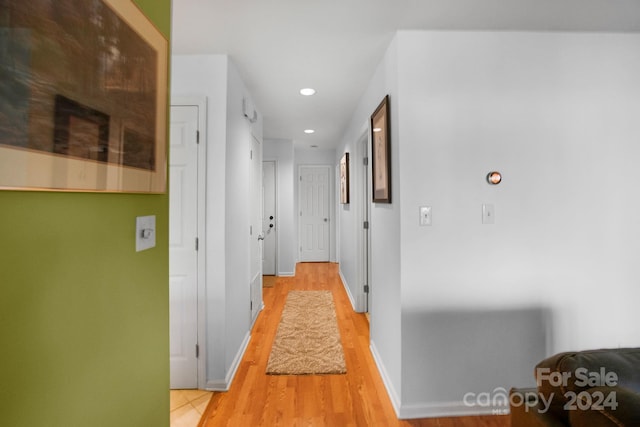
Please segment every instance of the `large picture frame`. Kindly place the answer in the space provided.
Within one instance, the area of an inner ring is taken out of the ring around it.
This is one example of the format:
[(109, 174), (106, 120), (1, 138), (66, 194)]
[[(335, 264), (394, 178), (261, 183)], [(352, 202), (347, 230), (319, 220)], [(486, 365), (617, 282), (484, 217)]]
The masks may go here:
[(349, 204), (350, 202), (349, 186), (350, 182), (349, 173), (349, 154), (347, 151), (342, 157), (340, 161), (340, 204)]
[(391, 153), (389, 111), (389, 96), (387, 94), (371, 116), (370, 124), (371, 132), (372, 156), (372, 199), (374, 203), (391, 203)]
[(167, 109), (168, 41), (132, 0), (58, 0), (38, 8), (23, 0), (4, 0), (3, 7), (8, 20), (0, 30), (0, 189), (10, 190), (166, 193), (167, 181)]

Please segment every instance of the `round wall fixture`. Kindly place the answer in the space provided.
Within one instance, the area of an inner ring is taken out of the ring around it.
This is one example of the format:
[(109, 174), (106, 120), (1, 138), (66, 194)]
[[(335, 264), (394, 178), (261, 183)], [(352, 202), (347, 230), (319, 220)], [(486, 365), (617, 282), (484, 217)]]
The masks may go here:
[(493, 171), (488, 174), (486, 178), (488, 183), (492, 185), (496, 185), (500, 183), (502, 180), (502, 176), (500, 172), (496, 171)]

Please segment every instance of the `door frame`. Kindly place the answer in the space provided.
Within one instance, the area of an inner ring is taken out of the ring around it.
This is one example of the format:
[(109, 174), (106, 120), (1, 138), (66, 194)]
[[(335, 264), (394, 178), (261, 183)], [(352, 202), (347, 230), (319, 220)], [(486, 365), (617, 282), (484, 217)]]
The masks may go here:
[[(249, 235), (249, 297), (250, 303), (249, 316), (249, 329), (252, 329), (260, 312), (264, 307), (264, 301), (262, 289), (263, 281), (263, 269), (262, 260), (263, 242), (258, 237), (265, 232), (262, 230), (263, 218), (264, 198), (263, 193), (263, 164), (262, 155), (264, 147), (262, 141), (252, 133), (250, 135), (251, 146), (250, 144), (251, 155), (250, 176), (250, 203), (249, 226), (251, 231)], [(257, 143), (260, 157), (257, 162), (259, 169), (258, 177), (260, 182), (257, 191), (260, 195), (260, 201), (257, 207), (260, 211), (259, 227), (254, 233), (253, 227), (252, 216), (256, 213), (250, 208), (255, 208), (253, 198), (253, 183), (253, 165), (254, 157), (258, 155), (254, 151), (254, 142)], [(253, 305), (254, 301), (254, 286), (255, 282), (252, 267), (253, 257), (251, 245), (258, 244), (259, 271), (255, 278), (259, 283), (259, 290), (260, 294), (259, 305), (255, 310), (255, 318)]]
[[(278, 160), (265, 159), (264, 156), (262, 161), (263, 167), (263, 175), (264, 173), (264, 163), (269, 162), (274, 164), (274, 200), (275, 204), (274, 208), (275, 214), (275, 230), (276, 234), (274, 259), (275, 261), (275, 276), (279, 276), (279, 266), (278, 262), (279, 256), (279, 243), (280, 238), (279, 227), (279, 219), (278, 178)], [(264, 216), (264, 174), (263, 176), (263, 218)], [(264, 255), (264, 244), (263, 246), (263, 257)], [(264, 276), (264, 270), (263, 273)]]
[(206, 384), (207, 347), (206, 338), (206, 193), (207, 140), (207, 96), (180, 96), (171, 96), (170, 106), (194, 106), (198, 108), (198, 128), (199, 132), (197, 181), (198, 185), (197, 196), (197, 218), (198, 224), (197, 228), (198, 240), (196, 282), (197, 280), (197, 342), (199, 351), (197, 363), (198, 370), (197, 379), (197, 389), (204, 389)]
[[(368, 313), (370, 306), (369, 296), (371, 292), (371, 198), (369, 195), (371, 178), (370, 155), (370, 138), (369, 125), (357, 140), (355, 152), (356, 152), (355, 161), (357, 165), (354, 169), (356, 193), (356, 223), (358, 227), (357, 238), (357, 281), (359, 290), (356, 298), (358, 302), (358, 311)], [(365, 220), (369, 222), (369, 228), (365, 230), (364, 225)], [(369, 293), (365, 292), (364, 287), (365, 284), (369, 286)], [(364, 157), (368, 159), (367, 165), (363, 162)]]

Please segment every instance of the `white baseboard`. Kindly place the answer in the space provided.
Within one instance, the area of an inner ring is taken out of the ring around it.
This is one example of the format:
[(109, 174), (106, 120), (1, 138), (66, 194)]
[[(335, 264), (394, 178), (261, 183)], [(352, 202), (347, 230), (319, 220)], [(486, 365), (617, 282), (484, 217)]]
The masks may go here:
[(224, 380), (209, 380), (206, 384), (205, 389), (209, 391), (228, 391), (234, 378), (251, 338), (251, 335), (248, 331), (239, 349), (234, 358), (231, 366)]
[(261, 301), (261, 305), (255, 318), (251, 322), (249, 330), (251, 331), (256, 323), (260, 313), (265, 307), (264, 303), (265, 302)]
[(295, 272), (278, 272), (277, 275), (279, 277), (293, 277), (295, 276)]
[(223, 381), (225, 380), (211, 380), (207, 381), (204, 389), (208, 391), (228, 391), (228, 385)]
[(465, 405), (463, 401), (457, 402), (444, 402), (417, 404), (402, 405), (398, 414), (399, 419), (429, 418), (467, 416), (488, 415), (506, 415), (510, 411), (504, 406), (492, 406), (482, 407)]
[(400, 395), (396, 391), (391, 381), (387, 371), (384, 365), (376, 348), (375, 344), (372, 339), (370, 342), (370, 349), (375, 363), (381, 376), (386, 389), (388, 395), (390, 399), (396, 415), (400, 418), (400, 410), (401, 404)]
[(339, 276), (342, 282), (344, 288), (347, 294), (351, 304), (354, 311), (358, 312), (356, 302), (351, 292), (347, 282), (340, 268), (339, 271)]
[(370, 344), (370, 350), (382, 379), (391, 402), (397, 417), (401, 419), (430, 418), (481, 415), (505, 415), (509, 412), (505, 406), (492, 406), (482, 407), (465, 405), (463, 401), (449, 402), (443, 402), (416, 404), (402, 404), (400, 396), (395, 389), (373, 341)]

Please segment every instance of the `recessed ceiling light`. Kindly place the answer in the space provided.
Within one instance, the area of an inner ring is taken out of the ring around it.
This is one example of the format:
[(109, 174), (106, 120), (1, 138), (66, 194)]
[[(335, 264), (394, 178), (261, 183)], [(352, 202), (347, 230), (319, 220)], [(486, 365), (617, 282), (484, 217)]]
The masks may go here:
[(316, 90), (312, 88), (304, 88), (300, 90), (300, 94), (306, 96), (311, 96), (315, 94), (316, 92)]
[(312, 134), (316, 131), (312, 129), (306, 129), (305, 131), (304, 129), (304, 133), (308, 134)]

